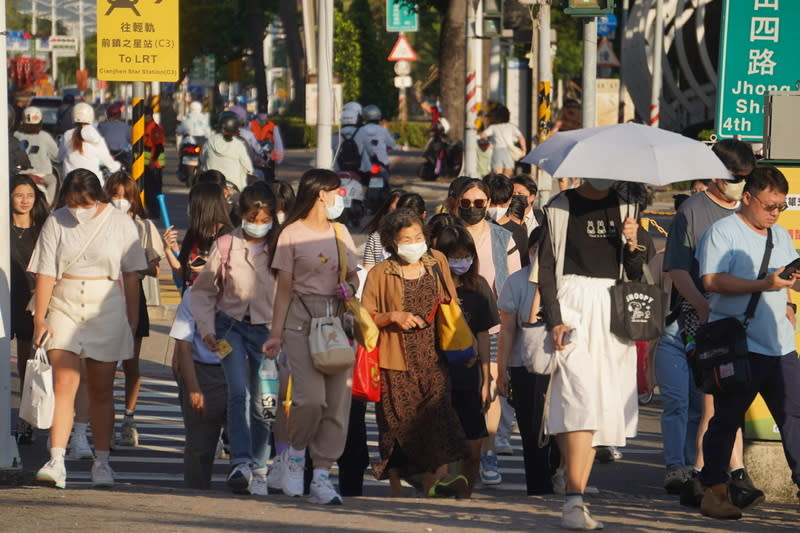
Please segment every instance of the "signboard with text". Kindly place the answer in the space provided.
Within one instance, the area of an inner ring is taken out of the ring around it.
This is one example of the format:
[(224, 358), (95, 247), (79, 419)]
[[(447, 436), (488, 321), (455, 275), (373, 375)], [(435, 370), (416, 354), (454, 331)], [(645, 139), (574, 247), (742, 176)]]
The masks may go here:
[(720, 49), (719, 78), (717, 94), (716, 132), (719, 138), (731, 138), (737, 136), (743, 140), (760, 141), (763, 136), (764, 94), (769, 91), (796, 91), (795, 83), (800, 79), (800, 34), (795, 26), (800, 18), (800, 0), (724, 0)]
[(386, 5), (386, 30), (389, 32), (414, 32), (418, 30), (418, 15), (413, 5), (406, 1), (402, 0), (387, 0)]
[(153, 81), (172, 82), (179, 80), (179, 7), (178, 0), (97, 0), (97, 78), (106, 81)]

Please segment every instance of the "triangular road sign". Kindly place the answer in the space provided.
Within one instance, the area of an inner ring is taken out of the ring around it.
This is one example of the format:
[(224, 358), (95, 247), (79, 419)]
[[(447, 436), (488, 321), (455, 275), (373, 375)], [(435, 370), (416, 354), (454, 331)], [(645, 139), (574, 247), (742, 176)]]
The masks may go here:
[(416, 61), (418, 58), (416, 53), (405, 36), (401, 34), (395, 43), (388, 57), (388, 61), (399, 61), (403, 60), (408, 61)]
[(620, 67), (620, 62), (611, 45), (610, 41), (604, 36), (598, 46), (597, 57), (597, 65), (607, 67)]

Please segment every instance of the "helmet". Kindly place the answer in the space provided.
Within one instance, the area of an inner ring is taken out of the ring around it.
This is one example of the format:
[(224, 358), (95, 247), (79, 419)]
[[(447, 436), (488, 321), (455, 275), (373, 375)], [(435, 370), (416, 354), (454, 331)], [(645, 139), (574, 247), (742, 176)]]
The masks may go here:
[(356, 102), (349, 102), (343, 106), (341, 117), (341, 121), (343, 125), (357, 125), (360, 119), (362, 108), (360, 104)]
[(192, 113), (202, 113), (203, 107), (201, 102), (197, 101), (192, 101), (189, 105), (189, 112)]
[(83, 124), (91, 124), (95, 119), (94, 110), (88, 103), (80, 102), (75, 104), (72, 110), (72, 116), (73, 122)]
[(230, 111), (225, 111), (220, 114), (219, 125), (220, 131), (224, 134), (235, 135), (239, 133), (240, 123), (239, 117), (234, 113)]
[(362, 118), (367, 122), (376, 122), (381, 120), (382, 116), (381, 110), (375, 105), (369, 105), (364, 107), (362, 113)]
[(117, 118), (121, 117), (122, 113), (122, 106), (119, 102), (115, 102), (108, 106), (107, 111), (106, 109), (106, 114), (109, 119), (113, 118)]
[(30, 106), (24, 109), (23, 114), (23, 124), (31, 124), (33, 125), (42, 123), (42, 112), (38, 107)]
[(231, 113), (239, 119), (240, 125), (244, 125), (247, 121), (247, 112), (245, 108), (239, 105), (234, 105), (229, 108), (225, 111)]
[(239, 95), (235, 97), (235, 104), (243, 106), (247, 106), (247, 98), (243, 95)]

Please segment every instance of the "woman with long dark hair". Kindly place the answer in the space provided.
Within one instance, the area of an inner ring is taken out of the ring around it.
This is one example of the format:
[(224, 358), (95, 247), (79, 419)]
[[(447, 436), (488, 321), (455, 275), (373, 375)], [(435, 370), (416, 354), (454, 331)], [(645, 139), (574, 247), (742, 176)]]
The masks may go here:
[[(35, 288), (35, 277), (26, 271), (41, 229), (49, 213), (46, 197), (28, 175), (16, 175), (11, 179), (10, 190), (10, 211), (11, 215), (9, 240), (11, 256), (10, 290), (11, 302), (11, 338), (17, 340), (17, 366), (20, 382), (24, 383), (26, 365), (29, 358), (33, 355), (32, 340), (34, 331), (32, 314), (26, 309)], [(32, 442), (34, 434), (31, 426), (20, 418), (16, 433), (18, 444), (28, 444)]]
[[(289, 448), (283, 454), (282, 491), (295, 498), (302, 495), (306, 452), (307, 447), (315, 467), (310, 488), (313, 503), (341, 504), (342, 500), (329, 480), (329, 468), (343, 454), (351, 396), (349, 382), (352, 372), (346, 371), (335, 374), (322, 374), (313, 364), (308, 341), (311, 318), (343, 315), (342, 297), (350, 298), (355, 294), (358, 282), (356, 249), (348, 230), (342, 225), (330, 222), (341, 216), (344, 206), (340, 179), (334, 172), (323, 169), (310, 169), (302, 175), (295, 203), (277, 237), (271, 264), (277, 279), (271, 338), (264, 344), (264, 353), (271, 358), (277, 357), (283, 345), (291, 369), (293, 384), (291, 413), (288, 419)], [(347, 265), (339, 265), (339, 247), (343, 247)], [(340, 267), (346, 274), (346, 283), (339, 283)]]
[(163, 247), (157, 227), (146, 217), (136, 182), (124, 172), (117, 172), (108, 177), (104, 189), (113, 206), (131, 217), (136, 225), (142, 247), (145, 251), (148, 268), (138, 273), (140, 301), (138, 326), (134, 334), (134, 351), (133, 358), (123, 361), (123, 368), (125, 376), (125, 411), (118, 444), (122, 446), (138, 446), (138, 433), (134, 419), (134, 414), (137, 403), (141, 381), (139, 370), (139, 357), (143, 338), (149, 336), (150, 323), (145, 294), (142, 282), (145, 276), (158, 277), (160, 260), (163, 254)]
[(108, 461), (113, 425), (113, 380), (118, 362), (133, 357), (133, 334), (138, 324), (139, 286), (138, 273), (148, 267), (136, 227), (130, 216), (109, 205), (98, 178), (88, 169), (76, 169), (66, 176), (59, 203), (65, 206), (57, 209), (44, 224), (29, 265), (29, 271), (36, 274), (34, 325), (34, 343), (47, 348), (53, 371), (55, 410), (50, 435), (50, 460), (38, 471), (37, 480), (47, 485), (64, 489), (66, 481), (65, 449), (73, 422), (74, 403), (80, 380), (81, 359), (86, 363), (92, 430), (97, 457), (92, 469), (92, 484), (96, 487), (111, 487), (115, 479)]
[(229, 207), (225, 199), (222, 187), (215, 183), (198, 183), (189, 192), (189, 227), (181, 246), (177, 241), (177, 232), (172, 225), (162, 235), (167, 258), (173, 271), (182, 282), (183, 289), (191, 285), (205, 264), (212, 244), (217, 238), (233, 229), (229, 215)]
[(65, 175), (76, 169), (86, 169), (90, 171), (103, 183), (104, 179), (101, 169), (101, 164), (111, 172), (119, 171), (122, 165), (113, 159), (103, 138), (100, 134), (92, 125), (95, 119), (93, 108), (88, 103), (78, 102), (72, 109), (72, 118), (75, 126), (65, 132), (60, 145), (58, 158), (63, 162), (63, 170)]

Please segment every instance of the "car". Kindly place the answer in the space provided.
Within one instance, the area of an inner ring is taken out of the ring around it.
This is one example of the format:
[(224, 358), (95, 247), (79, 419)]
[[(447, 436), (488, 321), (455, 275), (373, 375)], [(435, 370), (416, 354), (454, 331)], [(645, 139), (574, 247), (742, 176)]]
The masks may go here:
[(42, 112), (42, 123), (45, 130), (54, 136), (58, 134), (59, 109), (62, 104), (62, 99), (58, 97), (52, 97), (38, 96), (31, 99), (28, 105), (38, 107)]

